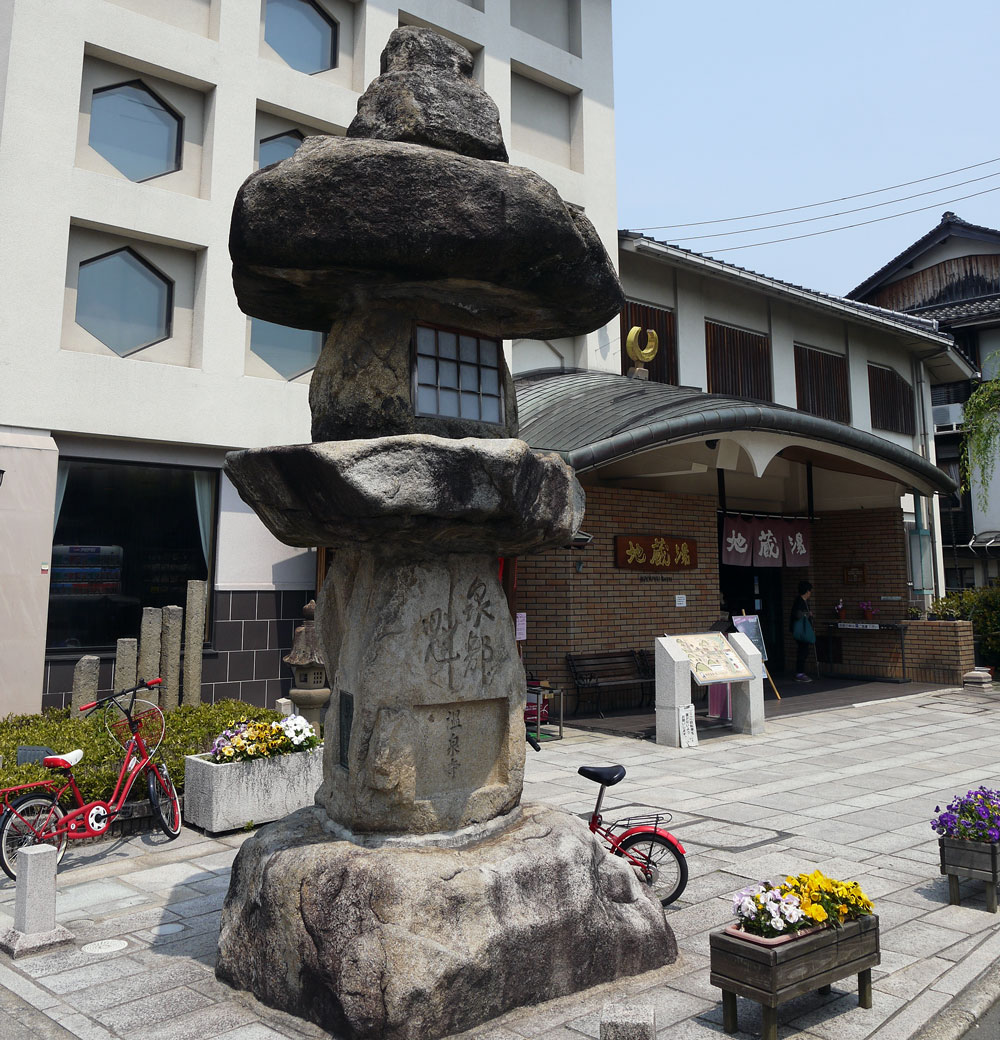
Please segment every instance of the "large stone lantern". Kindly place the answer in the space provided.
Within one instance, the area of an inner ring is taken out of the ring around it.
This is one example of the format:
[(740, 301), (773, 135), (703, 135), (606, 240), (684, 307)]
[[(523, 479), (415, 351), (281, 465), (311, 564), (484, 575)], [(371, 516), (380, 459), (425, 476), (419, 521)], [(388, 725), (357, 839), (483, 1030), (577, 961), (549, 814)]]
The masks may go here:
[(226, 474), (274, 535), (287, 544), (338, 549), (317, 600), (317, 626), (333, 693), (324, 722), (324, 781), (314, 805), (262, 830), (240, 848), (223, 914), (218, 975), (267, 1001), (350, 1037), (423, 1038), (457, 1033), (510, 1008), (659, 966), (677, 955), (661, 909), (621, 858), (607, 856), (578, 817), (540, 806), (522, 806), (525, 680), (498, 575), (498, 559), (568, 543), (583, 521), (584, 493), (564, 460), (518, 441), (516, 400), (501, 341), (581, 335), (617, 315), (624, 299), (613, 267), (590, 221), (538, 175), (508, 164), (496, 107), (471, 76), (473, 61), (466, 49), (423, 28), (394, 30), (382, 57), (382, 74), (362, 97), (346, 137), (309, 138), (292, 157), (249, 177), (235, 202), (230, 243), (238, 301), (246, 313), (281, 324), (330, 330), (310, 387), (313, 444), (236, 451), (227, 457)]

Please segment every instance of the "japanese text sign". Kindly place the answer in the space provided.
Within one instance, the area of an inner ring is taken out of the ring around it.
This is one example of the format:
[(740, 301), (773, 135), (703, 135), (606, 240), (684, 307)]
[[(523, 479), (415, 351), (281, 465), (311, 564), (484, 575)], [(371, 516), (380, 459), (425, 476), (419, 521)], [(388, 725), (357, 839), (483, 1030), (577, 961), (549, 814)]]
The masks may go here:
[(697, 567), (697, 544), (694, 540), (656, 535), (642, 536), (624, 536), (615, 537), (616, 565), (620, 568), (665, 573), (676, 570), (689, 570)]
[(725, 516), (724, 521), (722, 541), (721, 563), (729, 565), (744, 566), (751, 566), (753, 553), (753, 535), (752, 522), (737, 516)]

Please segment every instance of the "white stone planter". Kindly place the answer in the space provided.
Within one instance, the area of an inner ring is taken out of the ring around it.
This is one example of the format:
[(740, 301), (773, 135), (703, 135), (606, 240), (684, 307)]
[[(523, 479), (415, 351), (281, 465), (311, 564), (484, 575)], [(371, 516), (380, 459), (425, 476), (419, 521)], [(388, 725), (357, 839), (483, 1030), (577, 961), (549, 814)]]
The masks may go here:
[(238, 762), (212, 763), (207, 754), (185, 757), (184, 821), (210, 832), (220, 832), (241, 829), (249, 823), (259, 824), (277, 820), (300, 808), (314, 804), (314, 798), (323, 778), (323, 749), (322, 745), (304, 752), (295, 752), (264, 759)]

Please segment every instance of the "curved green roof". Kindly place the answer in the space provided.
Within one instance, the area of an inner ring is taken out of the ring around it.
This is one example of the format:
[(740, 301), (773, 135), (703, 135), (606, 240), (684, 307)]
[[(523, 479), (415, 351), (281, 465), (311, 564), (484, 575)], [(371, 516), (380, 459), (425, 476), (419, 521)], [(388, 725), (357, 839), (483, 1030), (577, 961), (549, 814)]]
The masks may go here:
[(558, 451), (577, 471), (587, 470), (643, 450), (663, 445), (740, 431), (760, 431), (795, 436), (868, 455), (875, 469), (885, 462), (906, 472), (916, 487), (943, 493), (955, 491), (957, 485), (946, 473), (916, 453), (876, 435), (781, 405), (707, 393), (694, 389), (638, 380), (606, 372), (575, 370), (541, 370), (522, 374), (516, 378), (520, 436), (534, 448)]

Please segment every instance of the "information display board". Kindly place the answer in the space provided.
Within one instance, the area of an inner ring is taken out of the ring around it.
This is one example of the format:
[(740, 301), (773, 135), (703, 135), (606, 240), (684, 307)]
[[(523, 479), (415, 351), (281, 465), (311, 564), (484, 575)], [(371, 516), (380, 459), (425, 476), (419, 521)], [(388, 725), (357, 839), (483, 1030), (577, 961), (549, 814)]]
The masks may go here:
[(759, 616), (755, 615), (732, 615), (732, 621), (738, 631), (748, 637), (761, 654), (764, 663), (768, 660), (767, 652), (760, 625)]
[(715, 683), (752, 680), (753, 674), (729, 643), (721, 632), (708, 632), (699, 634), (671, 636), (679, 648), (688, 656), (691, 673), (696, 684), (705, 686)]

